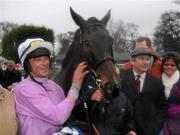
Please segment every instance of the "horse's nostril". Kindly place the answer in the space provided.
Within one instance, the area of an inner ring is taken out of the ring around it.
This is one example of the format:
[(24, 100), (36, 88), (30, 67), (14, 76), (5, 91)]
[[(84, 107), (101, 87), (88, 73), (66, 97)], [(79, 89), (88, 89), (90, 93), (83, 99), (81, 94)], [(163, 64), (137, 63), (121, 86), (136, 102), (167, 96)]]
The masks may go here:
[(109, 100), (112, 99), (113, 87), (111, 83), (109, 82), (107, 82), (106, 84), (105, 82), (104, 89), (103, 88), (104, 92), (105, 98)]
[(113, 88), (112, 84), (108, 82), (108, 84), (107, 82), (104, 86), (104, 89), (108, 95), (112, 93), (113, 89)]
[(105, 84), (103, 90), (104, 90), (104, 94), (106, 99), (110, 100), (118, 96), (119, 94), (119, 90), (120, 84), (117, 79), (115, 82), (115, 80), (111, 80), (106, 83)]

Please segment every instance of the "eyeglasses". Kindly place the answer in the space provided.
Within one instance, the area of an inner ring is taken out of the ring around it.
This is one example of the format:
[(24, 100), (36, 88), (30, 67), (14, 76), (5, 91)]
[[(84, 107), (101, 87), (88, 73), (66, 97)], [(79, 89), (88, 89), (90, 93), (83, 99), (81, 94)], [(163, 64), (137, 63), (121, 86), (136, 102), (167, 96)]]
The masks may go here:
[(176, 65), (175, 64), (171, 64), (165, 63), (164, 66), (169, 67), (169, 66), (172, 67), (176, 67)]

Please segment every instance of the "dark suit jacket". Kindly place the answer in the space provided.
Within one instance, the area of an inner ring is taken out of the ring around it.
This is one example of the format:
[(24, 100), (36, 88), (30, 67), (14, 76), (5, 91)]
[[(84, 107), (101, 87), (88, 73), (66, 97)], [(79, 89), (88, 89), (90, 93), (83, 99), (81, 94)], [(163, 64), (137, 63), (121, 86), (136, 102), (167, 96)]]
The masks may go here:
[(140, 94), (137, 93), (135, 86), (135, 78), (132, 69), (128, 69), (130, 70), (125, 70), (121, 71), (120, 75), (122, 80), (122, 89), (127, 95), (133, 106), (134, 112), (134, 116), (136, 124), (137, 132), (138, 135), (158, 135), (163, 125), (163, 122), (167, 114), (167, 102), (164, 93), (164, 88), (162, 82), (158, 79), (148, 73), (146, 75), (144, 83), (142, 90)]

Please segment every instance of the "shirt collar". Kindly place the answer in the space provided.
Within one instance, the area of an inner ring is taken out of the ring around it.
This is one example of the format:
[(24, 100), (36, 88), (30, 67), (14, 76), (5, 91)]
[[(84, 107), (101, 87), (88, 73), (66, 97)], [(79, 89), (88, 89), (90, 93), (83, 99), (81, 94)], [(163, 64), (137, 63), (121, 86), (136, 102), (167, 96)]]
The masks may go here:
[(138, 74), (133, 70), (134, 75), (136, 78), (137, 75), (142, 76), (140, 78), (144, 80), (146, 75), (146, 72), (143, 73), (139, 75), (140, 74)]
[[(39, 82), (42, 82), (43, 84), (47, 84), (48, 80), (48, 78), (40, 77), (34, 77), (35, 80)], [(27, 77), (30, 78), (30, 77), (31, 76)]]

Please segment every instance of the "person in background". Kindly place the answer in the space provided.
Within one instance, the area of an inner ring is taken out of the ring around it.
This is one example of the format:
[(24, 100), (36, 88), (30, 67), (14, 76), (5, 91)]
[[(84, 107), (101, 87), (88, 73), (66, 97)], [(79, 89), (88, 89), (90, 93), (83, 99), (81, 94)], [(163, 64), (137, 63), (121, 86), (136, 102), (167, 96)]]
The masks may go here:
[(143, 48), (135, 48), (131, 55), (131, 58), (130, 62), (132, 66), (133, 67), (127, 70), (122, 70), (121, 69), (120, 74), (122, 85), (122, 91), (127, 94), (127, 96), (129, 99), (133, 107), (134, 111), (134, 116), (136, 127), (137, 135), (158, 135), (160, 132), (163, 126), (164, 121), (167, 115), (167, 107), (168, 107), (166, 99), (164, 93), (164, 88), (162, 83), (161, 80), (155, 77), (148, 72), (148, 68), (150, 63), (152, 54), (150, 52)]
[(33, 39), (28, 39), (19, 45), (18, 49), (18, 53), (21, 63), (24, 68), (25, 72), (28, 72), (28, 77), (14, 86), (13, 89), (13, 93), (16, 106), (16, 110), (20, 123), (20, 135), (49, 135), (56, 134), (63, 126), (63, 125), (69, 117), (72, 111), (76, 101), (79, 95), (79, 91), (84, 77), (90, 71), (87, 71), (87, 66), (85, 62), (81, 62), (77, 67), (74, 73), (73, 78), (72, 84), (67, 97), (65, 97), (64, 90), (58, 85), (54, 82), (48, 79), (48, 76), (51, 64), (51, 60), (50, 60), (53, 50), (53, 46), (51, 43), (39, 38)]
[(18, 119), (16, 115), (15, 107), (13, 99), (13, 97), (12, 93), (8, 90), (4, 88), (0, 85), (0, 135), (18, 135), (18, 131), (19, 127)]
[(162, 72), (162, 80), (165, 87), (165, 93), (167, 100), (168, 98), (169, 105), (168, 112), (168, 116), (164, 125), (164, 135), (179, 135), (180, 131), (180, 92), (180, 69), (179, 64), (180, 60), (180, 56), (177, 52), (169, 51), (167, 53), (166, 51), (162, 58), (162, 68), (161, 66)]
[[(149, 73), (150, 73), (156, 77), (160, 79), (161, 77), (160, 66), (161, 68), (161, 62), (160, 57), (158, 57), (157, 53), (156, 55), (153, 49), (151, 44), (151, 40), (147, 37), (140, 37), (136, 39), (135, 42), (135, 48), (143, 48), (152, 53), (152, 55), (149, 68)], [(130, 69), (132, 66), (130, 62), (126, 63), (123, 66), (124, 69)]]
[(0, 69), (0, 84), (2, 85), (3, 76), (4, 72), (1, 66)]
[(173, 51), (167, 51), (169, 52), (165, 52), (165, 53), (162, 57), (161, 73), (162, 73), (161, 77), (164, 85), (165, 87), (165, 95), (167, 99), (168, 99), (172, 88), (174, 84), (178, 81), (180, 77), (180, 73), (179, 71), (180, 69), (178, 64), (180, 59), (180, 57), (178, 53)]
[(18, 70), (13, 67), (14, 63), (15, 65), (14, 61), (10, 60), (7, 62), (7, 67), (5, 71), (4, 72), (2, 79), (2, 86), (7, 89), (10, 90), (12, 89), (13, 82), (14, 83), (20, 82), (22, 77), (21, 74)]

